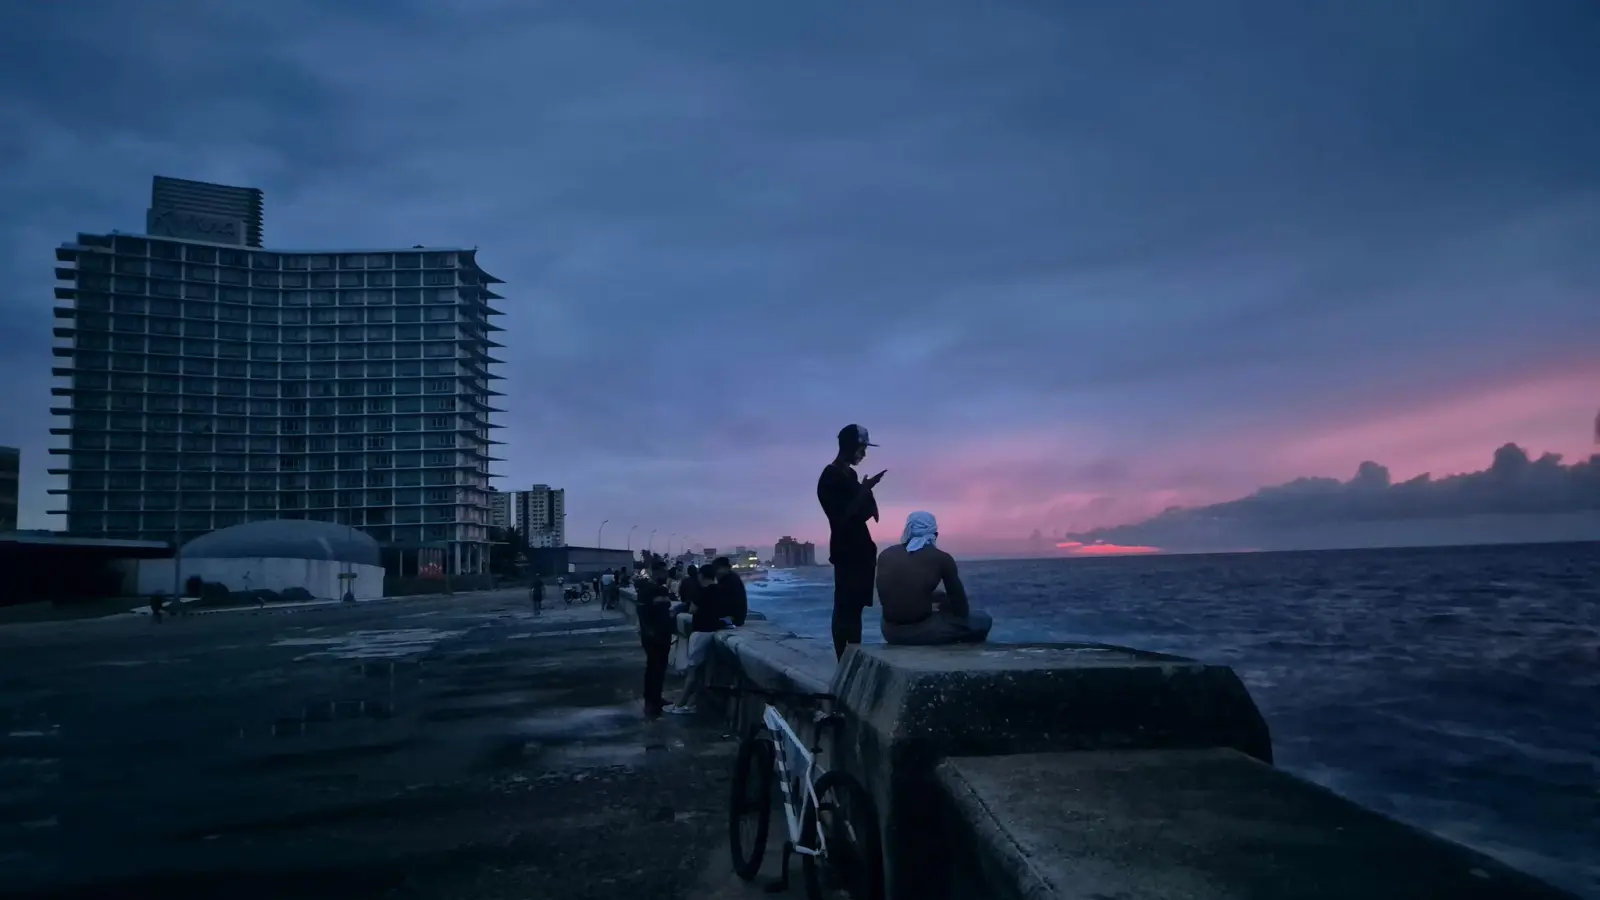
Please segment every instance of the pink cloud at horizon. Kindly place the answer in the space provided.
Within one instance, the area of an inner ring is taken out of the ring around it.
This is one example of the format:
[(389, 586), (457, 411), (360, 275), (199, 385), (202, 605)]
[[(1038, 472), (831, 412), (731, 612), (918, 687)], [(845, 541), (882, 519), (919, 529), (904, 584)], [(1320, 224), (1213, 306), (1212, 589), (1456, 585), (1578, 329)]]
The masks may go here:
[[(906, 513), (924, 508), (938, 515), (946, 547), (968, 552), (1015, 552), (1026, 547), (1036, 529), (1033, 546), (1048, 552), (1059, 536), (1143, 520), (1173, 506), (1198, 506), (1238, 498), (1262, 487), (1304, 477), (1351, 478), (1361, 462), (1371, 460), (1390, 468), (1397, 482), (1427, 472), (1437, 477), (1487, 468), (1498, 446), (1513, 441), (1535, 456), (1545, 452), (1561, 453), (1568, 461), (1586, 458), (1593, 449), (1591, 426), (1600, 396), (1600, 365), (1516, 377), (1495, 385), (1473, 385), (1424, 401), (1348, 414), (1328, 423), (1302, 419), (1181, 446), (1181, 452), (1114, 452), (1106, 435), (1075, 434), (1066, 429), (1024, 429), (988, 442), (969, 443), (898, 469), (880, 490), (882, 521), (872, 528), (880, 543), (896, 540)], [(1115, 552), (1059, 547), (1072, 553), (1108, 555)], [(924, 499), (914, 503), (901, 499), (912, 493)]]
[(1568, 461), (1587, 458), (1595, 444), (1585, 427), (1600, 400), (1600, 366), (1591, 365), (1573, 370), (1517, 379), (1508, 384), (1465, 391), (1447, 399), (1371, 416), (1284, 443), (1275, 455), (1274, 468), (1306, 475), (1349, 475), (1359, 461), (1371, 460), (1387, 466), (1398, 481), (1430, 472), (1435, 478), (1485, 469), (1494, 448), (1509, 442), (1518, 444), (1535, 456), (1545, 452), (1559, 453)]

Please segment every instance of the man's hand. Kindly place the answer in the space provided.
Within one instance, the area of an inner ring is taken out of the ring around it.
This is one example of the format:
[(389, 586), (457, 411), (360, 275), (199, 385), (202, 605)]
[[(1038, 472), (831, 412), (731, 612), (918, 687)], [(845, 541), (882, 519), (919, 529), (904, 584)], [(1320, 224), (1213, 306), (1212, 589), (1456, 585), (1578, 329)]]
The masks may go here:
[(863, 487), (868, 490), (875, 488), (878, 483), (882, 480), (888, 470), (883, 470), (878, 473), (867, 478), (863, 483)]

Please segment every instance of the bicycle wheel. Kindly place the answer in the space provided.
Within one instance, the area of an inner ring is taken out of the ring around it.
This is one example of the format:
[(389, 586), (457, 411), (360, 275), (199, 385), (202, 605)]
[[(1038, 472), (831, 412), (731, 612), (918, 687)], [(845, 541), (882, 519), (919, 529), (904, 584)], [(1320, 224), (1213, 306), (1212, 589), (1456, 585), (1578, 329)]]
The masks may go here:
[(821, 855), (802, 855), (807, 894), (811, 900), (822, 900), (839, 892), (853, 900), (883, 900), (885, 894), (882, 847), (875, 806), (870, 796), (860, 782), (843, 772), (829, 771), (816, 781), (817, 808), (807, 810), (800, 838), (815, 843), (818, 833), (822, 836), (825, 849)]
[(730, 802), (729, 837), (734, 871), (744, 880), (749, 881), (755, 878), (761, 866), (770, 829), (775, 781), (775, 763), (776, 751), (771, 738), (761, 725), (753, 726), (741, 743), (735, 763)]

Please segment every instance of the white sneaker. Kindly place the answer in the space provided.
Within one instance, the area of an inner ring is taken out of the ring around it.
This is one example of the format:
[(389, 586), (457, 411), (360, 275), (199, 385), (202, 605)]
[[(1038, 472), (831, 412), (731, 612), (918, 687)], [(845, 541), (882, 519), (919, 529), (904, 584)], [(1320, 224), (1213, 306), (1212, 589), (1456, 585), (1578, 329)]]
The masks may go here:
[(692, 715), (697, 712), (697, 708), (693, 705), (689, 706), (684, 706), (675, 704), (664, 709), (668, 714), (679, 715)]

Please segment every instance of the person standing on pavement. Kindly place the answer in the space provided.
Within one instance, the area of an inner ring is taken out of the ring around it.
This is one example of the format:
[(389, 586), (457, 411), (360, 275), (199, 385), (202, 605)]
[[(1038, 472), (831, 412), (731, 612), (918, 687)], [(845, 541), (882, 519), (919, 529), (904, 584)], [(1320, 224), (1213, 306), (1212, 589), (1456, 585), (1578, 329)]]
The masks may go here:
[(530, 589), (530, 598), (533, 608), (534, 613), (537, 615), (542, 614), (542, 608), (544, 597), (545, 586), (541, 575), (535, 574)]
[(645, 653), (645, 670), (643, 682), (643, 702), (646, 715), (652, 718), (658, 717), (667, 704), (663, 692), (671, 652), (673, 633), (672, 598), (665, 564), (659, 561), (652, 562), (649, 580), (640, 583), (636, 601), (641, 644)]
[(880, 517), (873, 490), (886, 474), (886, 469), (862, 480), (854, 469), (865, 459), (867, 447), (874, 447), (864, 426), (852, 424), (838, 432), (838, 454), (819, 476), (817, 496), (830, 525), (829, 560), (833, 567), (835, 587), (831, 630), (836, 657), (842, 657), (848, 644), (861, 643), (863, 610), (873, 604), (877, 550), (867, 523)]

